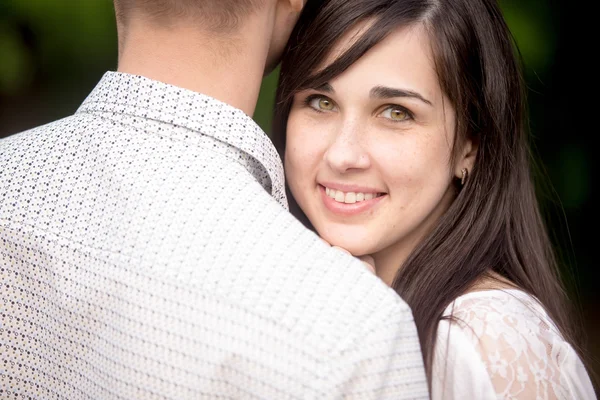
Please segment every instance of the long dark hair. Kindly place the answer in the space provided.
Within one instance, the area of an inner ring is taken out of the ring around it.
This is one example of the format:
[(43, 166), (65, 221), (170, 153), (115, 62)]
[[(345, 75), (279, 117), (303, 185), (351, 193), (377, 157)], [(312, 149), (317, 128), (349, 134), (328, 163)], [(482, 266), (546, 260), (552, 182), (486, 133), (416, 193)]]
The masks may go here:
[[(322, 0), (307, 5), (292, 36), (282, 63), (276, 102), (274, 126), (275, 141), (281, 152), (284, 148), (287, 122), (294, 94), (303, 89), (318, 87), (340, 74), (394, 30), (402, 26), (423, 24), (430, 36), (440, 85), (455, 107), (457, 118), (454, 149), (460, 140), (469, 137), (479, 144), (475, 163), (466, 183), (437, 225), (414, 250), (398, 271), (392, 286), (411, 307), (419, 334), (427, 374), (430, 382), (437, 327), (446, 307), (481, 279), (496, 273), (539, 300), (566, 339), (577, 349), (578, 338), (568, 300), (560, 280), (557, 261), (538, 205), (531, 171), (532, 161), (527, 138), (525, 90), (515, 43), (495, 0)], [(358, 23), (371, 21), (365, 33), (343, 54), (325, 68), (319, 67), (341, 36)]]

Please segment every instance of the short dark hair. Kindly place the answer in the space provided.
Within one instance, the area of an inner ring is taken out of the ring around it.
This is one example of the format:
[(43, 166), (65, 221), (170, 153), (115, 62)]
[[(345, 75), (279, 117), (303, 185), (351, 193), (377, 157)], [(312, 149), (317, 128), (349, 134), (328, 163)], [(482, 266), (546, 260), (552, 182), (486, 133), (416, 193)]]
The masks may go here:
[(132, 12), (141, 12), (146, 16), (158, 22), (168, 22), (178, 18), (187, 17), (200, 18), (205, 22), (207, 27), (213, 30), (224, 31), (233, 30), (239, 26), (241, 20), (247, 15), (253, 12), (263, 4), (264, 0), (114, 0), (117, 17), (122, 21), (127, 21)]

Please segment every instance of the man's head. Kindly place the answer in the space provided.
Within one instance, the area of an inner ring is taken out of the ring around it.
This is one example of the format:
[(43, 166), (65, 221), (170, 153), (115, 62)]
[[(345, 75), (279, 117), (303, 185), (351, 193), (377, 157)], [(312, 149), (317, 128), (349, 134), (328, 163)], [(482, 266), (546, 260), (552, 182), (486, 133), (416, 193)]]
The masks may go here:
[(306, 0), (114, 0), (121, 43), (127, 35), (128, 27), (132, 20), (140, 19), (157, 26), (170, 28), (182, 24), (196, 27), (208, 33), (214, 37), (218, 37), (221, 42), (234, 41), (240, 35), (244, 35), (248, 23), (251, 19), (269, 21), (262, 25), (265, 29), (266, 40), (270, 40), (267, 64), (267, 71), (277, 64), (305, 1)]
[(243, 20), (263, 6), (264, 0), (115, 0), (115, 6), (119, 21), (125, 23), (133, 16), (142, 16), (159, 24), (169, 25), (183, 19), (188, 20), (198, 20), (207, 28), (216, 32), (226, 33), (235, 31)]

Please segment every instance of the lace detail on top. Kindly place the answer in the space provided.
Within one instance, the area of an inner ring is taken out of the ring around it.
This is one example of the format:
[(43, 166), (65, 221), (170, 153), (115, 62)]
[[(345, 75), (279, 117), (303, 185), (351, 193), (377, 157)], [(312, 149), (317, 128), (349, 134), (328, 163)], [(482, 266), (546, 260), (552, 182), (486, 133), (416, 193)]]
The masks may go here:
[[(454, 317), (452, 325), (459, 328), (479, 354), (489, 376), (492, 385), (498, 399), (565, 399), (580, 398), (572, 389), (569, 372), (561, 369), (571, 366), (575, 363), (574, 373), (587, 376), (578, 377), (584, 383), (590, 382), (581, 362), (571, 346), (562, 337), (556, 327), (540, 304), (532, 297), (519, 290), (494, 290), (472, 293), (459, 297), (446, 311), (445, 315)], [(455, 329), (450, 335), (457, 333)], [(584, 390), (588, 395), (590, 390)]]

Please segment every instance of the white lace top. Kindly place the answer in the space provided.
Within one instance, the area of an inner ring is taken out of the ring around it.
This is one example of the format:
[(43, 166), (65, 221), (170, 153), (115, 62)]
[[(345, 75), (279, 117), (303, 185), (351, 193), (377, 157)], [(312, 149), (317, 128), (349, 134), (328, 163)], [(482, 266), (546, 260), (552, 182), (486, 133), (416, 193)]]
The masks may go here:
[(521, 291), (512, 289), (474, 292), (460, 297), (448, 307), (444, 315), (454, 315), (454, 321), (444, 320), (440, 322), (433, 366), (432, 399), (575, 399), (579, 400), (596, 399), (590, 379), (580, 359), (570, 344), (564, 340), (543, 308), (534, 298)]

